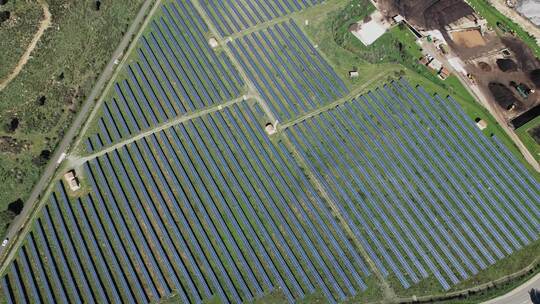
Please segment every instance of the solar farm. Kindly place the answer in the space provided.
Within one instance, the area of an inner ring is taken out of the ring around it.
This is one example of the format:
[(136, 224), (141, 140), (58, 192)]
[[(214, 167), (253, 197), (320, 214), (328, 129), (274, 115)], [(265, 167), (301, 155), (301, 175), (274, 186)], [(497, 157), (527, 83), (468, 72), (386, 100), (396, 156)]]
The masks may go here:
[[(174, 294), (180, 303), (236, 303), (256, 301), (277, 293), (282, 302), (294, 303), (318, 293), (328, 304), (357, 299), (386, 285), (406, 289), (430, 280), (446, 291), (538, 240), (540, 229), (540, 186), (536, 179), (497, 138), (484, 135), (451, 96), (433, 95), (405, 78), (381, 84), (376, 88), (355, 97), (289, 14), (317, 5), (319, 1), (165, 0), (137, 43), (132, 61), (126, 64), (84, 135), (77, 172), (84, 187), (74, 194), (62, 180), (56, 180), (31, 228), (0, 281), (6, 303), (151, 303)], [(213, 49), (207, 41), (214, 36), (221, 44)], [(277, 120), (274, 134), (269, 135), (267, 126)], [(336, 105), (322, 112), (316, 110), (329, 105)]]

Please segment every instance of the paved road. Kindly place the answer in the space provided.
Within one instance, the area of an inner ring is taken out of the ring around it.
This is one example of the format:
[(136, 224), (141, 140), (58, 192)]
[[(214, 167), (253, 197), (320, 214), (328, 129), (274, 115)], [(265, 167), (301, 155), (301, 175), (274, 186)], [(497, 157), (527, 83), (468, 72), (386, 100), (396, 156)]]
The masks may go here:
[(46, 189), (60, 164), (65, 153), (74, 139), (79, 133), (81, 127), (87, 119), (88, 114), (93, 108), (100, 96), (105, 86), (111, 78), (115, 70), (117, 59), (121, 58), (132, 40), (132, 38), (142, 31), (141, 25), (145, 20), (149, 9), (156, 0), (146, 0), (126, 33), (118, 46), (114, 52), (110, 61), (101, 74), (96, 84), (83, 104), (71, 126), (57, 147), (51, 159), (45, 169), (40, 179), (33, 189), (29, 197), (25, 203), (22, 212), (15, 218), (6, 235), (10, 240), (7, 248), (0, 248), (0, 264), (4, 270), (6, 259), (11, 248), (17, 248), (17, 242), (22, 240), (18, 235), (25, 230), (25, 225), (33, 218), (33, 213), (36, 209), (40, 201), (41, 195)]
[(533, 288), (540, 290), (540, 273), (539, 273), (528, 281), (515, 289), (504, 295), (488, 301), (487, 301), (482, 304), (528, 304), (532, 303), (528, 292)]

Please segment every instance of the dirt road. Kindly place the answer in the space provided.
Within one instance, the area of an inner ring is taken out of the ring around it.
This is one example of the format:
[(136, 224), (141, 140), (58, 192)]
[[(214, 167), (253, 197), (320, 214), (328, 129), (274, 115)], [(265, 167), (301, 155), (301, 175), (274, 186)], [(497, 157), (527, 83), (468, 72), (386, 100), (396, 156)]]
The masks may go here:
[(4, 78), (0, 82), (0, 91), (2, 91), (12, 80), (16, 78), (31, 57), (31, 54), (37, 45), (45, 31), (51, 24), (52, 20), (52, 16), (49, 11), (48, 4), (43, 0), (38, 1), (42, 7), (43, 13), (43, 18), (38, 27), (38, 29), (23, 55), (22, 56), (13, 70)]

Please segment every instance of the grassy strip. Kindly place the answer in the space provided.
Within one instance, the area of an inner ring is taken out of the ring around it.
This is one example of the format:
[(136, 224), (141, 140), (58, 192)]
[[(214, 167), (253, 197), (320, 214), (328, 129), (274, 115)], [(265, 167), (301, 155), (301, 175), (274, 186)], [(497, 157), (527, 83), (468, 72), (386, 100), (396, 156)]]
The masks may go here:
[(25, 51), (33, 36), (37, 30), (39, 23), (43, 17), (43, 12), (40, 4), (36, 1), (31, 2), (23, 1), (9, 1), (0, 8), (3, 13), (5, 11), (10, 13), (11, 17), (0, 26), (0, 48), (3, 52), (0, 52), (0, 62), (3, 62), (0, 66), (0, 79), (2, 79), (10, 73), (16, 65), (18, 61)]
[(535, 158), (536, 160), (540, 162), (540, 144), (538, 144), (529, 132), (536, 128), (540, 128), (540, 116), (539, 116), (529, 122), (516, 130), (516, 132), (524, 144), (531, 153)]

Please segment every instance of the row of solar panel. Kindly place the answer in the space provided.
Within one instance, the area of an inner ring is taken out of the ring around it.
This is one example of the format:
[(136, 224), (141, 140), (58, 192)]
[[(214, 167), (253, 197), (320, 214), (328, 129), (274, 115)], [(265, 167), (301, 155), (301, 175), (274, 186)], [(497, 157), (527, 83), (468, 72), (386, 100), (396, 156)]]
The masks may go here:
[(261, 23), (298, 11), (323, 2), (322, 0), (302, 0), (300, 1), (290, 0), (205, 0), (201, 2), (207, 14), (222, 36), (226, 36), (249, 28)]
[[(456, 117), (456, 110), (449, 107), (450, 102), (437, 98), (438, 104), (421, 88), (415, 91), (404, 80), (401, 84), (393, 83), (383, 91), (377, 90), (333, 110), (306, 121), (286, 131), (295, 148), (300, 151), (320, 180), (348, 217), (348, 222), (357, 224), (352, 228), (364, 244), (371, 258), (384, 275), (393, 274), (405, 288), (427, 277), (430, 270), (445, 290), (513, 252), (538, 239), (539, 228), (538, 197), (540, 189), (534, 179), (526, 177), (526, 172), (519, 173), (508, 166), (508, 155), (505, 160), (483, 134), (470, 132), (471, 121)], [(498, 161), (487, 161), (494, 158)]]
[(293, 21), (278, 24), (261, 31), (253, 33), (233, 41), (230, 48), (251, 80), (252, 79), (262, 97), (268, 104), (270, 108), (280, 121), (286, 121), (299, 115), (336, 100), (347, 94), (348, 90), (342, 81), (314, 47), (310, 43), (297, 25)]
[[(46, 230), (55, 230), (60, 242), (53, 244), (43, 239), (38, 243), (33, 271), (27, 272), (40, 280), (20, 280), (18, 267), (26, 260), (20, 255), (15, 261), (4, 282), (9, 299), (16, 302), (48, 301), (49, 297), (58, 302), (151, 302), (176, 291), (184, 302), (198, 302), (216, 295), (225, 302), (247, 301), (279, 288), (291, 302), (319, 289), (328, 299), (340, 301), (353, 296), (367, 287), (362, 277), (370, 276), (367, 267), (339, 225), (285, 150), (278, 151), (273, 147), (262, 129), (253, 125), (257, 118), (245, 104), (149, 136), (91, 161), (85, 165), (86, 181), (92, 190), (86, 197), (69, 200), (60, 185), (31, 233), (30, 238), (46, 223)], [(51, 259), (44, 248), (53, 248), (56, 253)], [(30, 249), (27, 240), (20, 254)], [(54, 223), (46, 222), (51, 210)], [(59, 229), (67, 224), (69, 229)]]
[(107, 129), (109, 137), (116, 141), (181, 115), (237, 97), (242, 89), (243, 83), (225, 53), (218, 54), (211, 49), (204, 36), (206, 25), (194, 9), (190, 1), (179, 0), (175, 3), (163, 4), (161, 15), (154, 17), (151, 23), (151, 31), (141, 37), (137, 60), (126, 67), (127, 79), (117, 82), (114, 87), (115, 93), (113, 98), (102, 105), (103, 116), (98, 119), (98, 125), (105, 125), (101, 130)]

